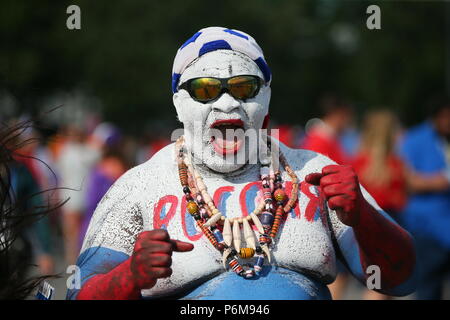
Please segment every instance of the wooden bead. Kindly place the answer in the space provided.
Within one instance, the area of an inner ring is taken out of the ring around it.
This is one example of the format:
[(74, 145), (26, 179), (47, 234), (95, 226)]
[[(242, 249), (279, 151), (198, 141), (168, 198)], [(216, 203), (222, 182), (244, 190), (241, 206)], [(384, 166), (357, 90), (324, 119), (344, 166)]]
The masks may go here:
[(261, 234), (259, 238), (259, 241), (261, 245), (264, 244), (269, 244), (271, 243), (271, 239), (266, 235), (268, 234)]
[(253, 257), (255, 253), (255, 250), (252, 248), (241, 248), (239, 252), (240, 257), (244, 259), (247, 259)]
[(272, 228), (269, 234), (269, 235), (271, 238), (275, 238), (282, 220), (282, 216), (284, 212), (283, 207), (278, 205), (274, 220)]
[(192, 215), (196, 214), (196, 212), (197, 214), (199, 209), (198, 206), (195, 202), (191, 201), (190, 200), (187, 204), (187, 211)]
[(187, 167), (183, 162), (179, 164), (179, 169), (178, 167), (180, 181), (182, 186), (184, 187), (188, 185), (188, 178), (187, 171)]
[(208, 239), (213, 246), (217, 248), (218, 244), (218, 243), (216, 239), (211, 230), (210, 230), (199, 221), (197, 221), (197, 224), (203, 232), (204, 234)]
[[(267, 141), (271, 154), (266, 165), (262, 167), (260, 173), (263, 198), (249, 216), (228, 219), (220, 214), (207, 190), (204, 180), (195, 169), (189, 156), (183, 146), (184, 140), (181, 136), (176, 143), (176, 152), (178, 152), (178, 168), (180, 181), (187, 200), (187, 210), (196, 220), (197, 224), (214, 247), (224, 253), (224, 265), (231, 253), (234, 258), (228, 263), (235, 273), (245, 278), (250, 278), (261, 272), (265, 257), (271, 262), (270, 251), (268, 246), (276, 236), (285, 213), (291, 211), (295, 206), (298, 200), (299, 188), (299, 180), (295, 172), (289, 165), (277, 145), (271, 144), (271, 140)], [(244, 270), (237, 260), (239, 256), (245, 259), (255, 256), (257, 261), (252, 269)], [(280, 169), (284, 169), (284, 174), (291, 178), (292, 186), (289, 196), (283, 189), (283, 181)], [(249, 224), (251, 219), (260, 233), (259, 240), (260, 247), (256, 248), (254, 234)], [(242, 224), (246, 245), (241, 249), (241, 234), (239, 224)], [(223, 233), (213, 226), (219, 222), (223, 225)], [(274, 215), (274, 206), (277, 210)], [(204, 220), (209, 221), (204, 224)]]
[(286, 198), (286, 194), (283, 189), (277, 189), (274, 193), (274, 197), (276, 201), (284, 201)]
[(240, 265), (236, 258), (234, 258), (230, 260), (229, 264), (232, 270), (239, 275), (243, 272), (244, 272), (244, 270)]

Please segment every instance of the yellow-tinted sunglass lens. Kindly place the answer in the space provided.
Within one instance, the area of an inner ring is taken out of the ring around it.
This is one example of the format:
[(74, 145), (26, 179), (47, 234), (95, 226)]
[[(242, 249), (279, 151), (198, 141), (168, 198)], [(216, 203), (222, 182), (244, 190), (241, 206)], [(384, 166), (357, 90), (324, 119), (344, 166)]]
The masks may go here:
[(254, 77), (243, 76), (239, 76), (233, 78), (228, 81), (229, 89), (231, 93), (235, 98), (242, 99), (247, 99), (253, 97), (258, 87), (258, 79)]
[(220, 94), (221, 90), (221, 84), (220, 80), (211, 78), (199, 78), (191, 81), (191, 87), (192, 93), (197, 100), (202, 101), (206, 101), (214, 99)]

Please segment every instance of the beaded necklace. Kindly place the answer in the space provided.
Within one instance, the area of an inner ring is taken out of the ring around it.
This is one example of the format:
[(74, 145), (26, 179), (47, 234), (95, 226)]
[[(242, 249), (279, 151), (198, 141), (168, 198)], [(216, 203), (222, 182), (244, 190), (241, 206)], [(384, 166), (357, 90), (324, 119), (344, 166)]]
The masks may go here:
[[(273, 243), (284, 215), (293, 209), (298, 198), (299, 180), (295, 173), (290, 167), (280, 149), (278, 159), (272, 159), (272, 163), (278, 160), (292, 180), (292, 190), (289, 200), (284, 190), (280, 170), (273, 170), (273, 165), (262, 164), (260, 170), (260, 176), (262, 184), (263, 198), (255, 210), (246, 217), (234, 218), (227, 218), (218, 210), (208, 192), (202, 178), (192, 164), (184, 146), (184, 138), (180, 137), (177, 141), (175, 146), (180, 182), (187, 201), (187, 210), (194, 218), (198, 226), (213, 246), (222, 253), (223, 266), (226, 270), (226, 263), (238, 275), (247, 279), (260, 275), (265, 259), (271, 262), (270, 247)], [(245, 269), (239, 262), (239, 258), (250, 259), (255, 256), (255, 262), (252, 266), (247, 264)], [(254, 224), (259, 234), (258, 244), (249, 222)], [(247, 247), (241, 247), (241, 223)], [(270, 140), (267, 145), (270, 147)]]

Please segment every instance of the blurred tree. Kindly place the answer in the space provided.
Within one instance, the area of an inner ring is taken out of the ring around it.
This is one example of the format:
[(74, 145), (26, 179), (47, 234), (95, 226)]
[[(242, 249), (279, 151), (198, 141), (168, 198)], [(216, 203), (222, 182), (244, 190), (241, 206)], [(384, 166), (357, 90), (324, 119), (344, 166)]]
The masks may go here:
[[(131, 0), (119, 2), (103, 1), (49, 1), (3, 0), (0, 12), (0, 92), (5, 91), (15, 97), (21, 109), (37, 112), (45, 98), (60, 91), (82, 90), (98, 98), (102, 103), (105, 118), (136, 134), (149, 123), (162, 119), (174, 125), (175, 115), (171, 102), (170, 79), (173, 58), (179, 46), (196, 31), (207, 26), (221, 26), (243, 30), (254, 36), (265, 51), (266, 58), (273, 72), (272, 117), (280, 122), (302, 124), (316, 115), (316, 101), (322, 91), (332, 89), (340, 92), (353, 99), (360, 112), (373, 105), (388, 105), (398, 112), (408, 125), (420, 120), (424, 113), (423, 102), (431, 94), (445, 87), (445, 41), (450, 41), (445, 33), (445, 15), (450, 4), (443, 2), (318, 1), (270, 0), (223, 1), (208, 3), (199, 0), (179, 1), (172, 0), (158, 1)], [(366, 25), (366, 9), (369, 4), (378, 4), (381, 8), (381, 30), (367, 30)], [(67, 30), (66, 25), (66, 7), (75, 3), (81, 7), (81, 30)]]

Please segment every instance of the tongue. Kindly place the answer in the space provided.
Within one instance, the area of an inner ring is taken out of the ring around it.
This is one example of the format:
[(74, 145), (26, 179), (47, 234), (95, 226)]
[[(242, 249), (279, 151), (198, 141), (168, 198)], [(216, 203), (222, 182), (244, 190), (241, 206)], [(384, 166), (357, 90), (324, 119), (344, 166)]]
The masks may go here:
[[(242, 141), (239, 137), (235, 136), (228, 130), (228, 137), (227, 134), (227, 129), (231, 129), (231, 128), (223, 126), (224, 127), (217, 128), (222, 132), (221, 136), (213, 137), (212, 142), (213, 147), (216, 153), (223, 155), (232, 154), (236, 154), (239, 149), (240, 149), (242, 145)], [(235, 129), (237, 128), (232, 128)]]

